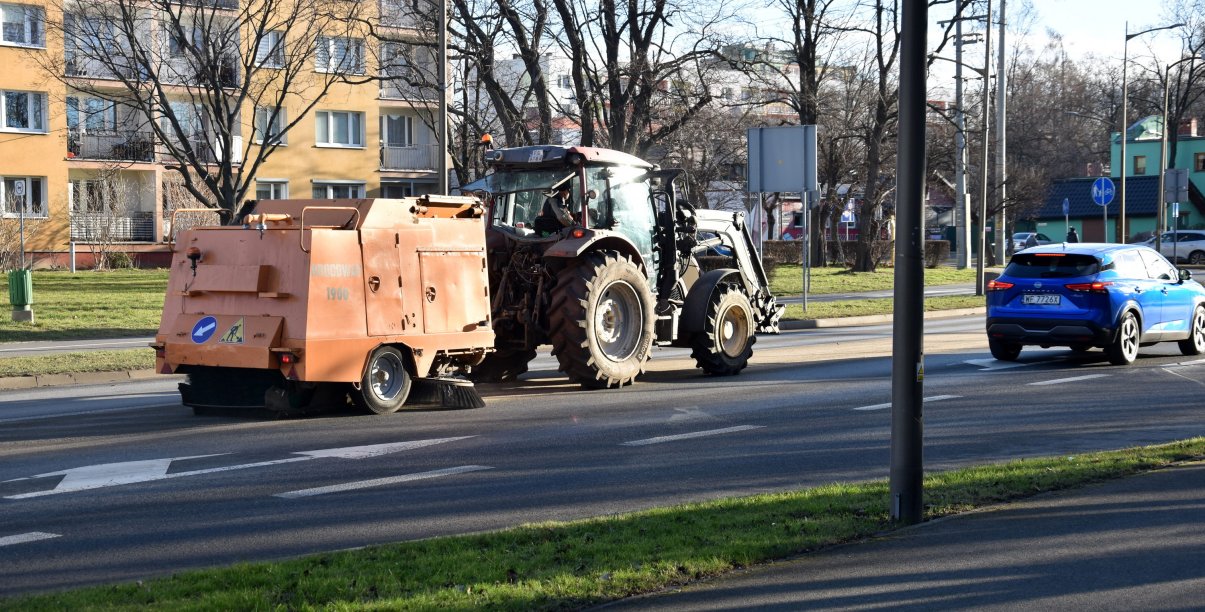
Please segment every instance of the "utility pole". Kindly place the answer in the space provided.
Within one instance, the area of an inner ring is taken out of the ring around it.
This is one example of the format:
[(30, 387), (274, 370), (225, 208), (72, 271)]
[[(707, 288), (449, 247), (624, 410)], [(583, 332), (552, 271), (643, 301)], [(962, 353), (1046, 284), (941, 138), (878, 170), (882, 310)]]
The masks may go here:
[(441, 0), (438, 19), (438, 32), (437, 36), (438, 56), (437, 79), (439, 87), (436, 136), (439, 146), (437, 157), (438, 179), (437, 194), (447, 195), (449, 190), (448, 167), (448, 91), (447, 22), (447, 0)]
[(955, 65), (956, 95), (955, 107), (956, 141), (956, 160), (955, 183), (957, 214), (957, 233), (958, 253), (957, 268), (961, 270), (969, 268), (970, 263), (972, 234), (971, 230), (972, 218), (969, 199), (966, 189), (966, 168), (967, 158), (965, 129), (966, 131), (963, 93), (962, 58), (962, 1), (955, 0), (956, 7), (955, 24), (955, 43), (956, 61)]
[(989, 160), (990, 124), (989, 120), (990, 108), (989, 84), (991, 60), (991, 0), (987, 0), (985, 30), (985, 59), (984, 63), (981, 120), (983, 142), (982, 147), (981, 173), (982, 185), (981, 198), (979, 208), (979, 218), (980, 224), (977, 242), (979, 251), (976, 266), (976, 295), (985, 296), (984, 267), (986, 252), (986, 227), (989, 172), (988, 173)]
[(1006, 20), (1006, 0), (1000, 0), (999, 19), (999, 42), (996, 89), (997, 158), (996, 162), (997, 204), (995, 247), (999, 264), (1006, 255), (1005, 249), (1006, 225), (1006, 192), (1007, 184), (1006, 161), (1006, 55), (1005, 42)]
[(897, 158), (897, 232), (894, 249), (896, 261), (893, 325), (892, 374), (891, 457), (889, 489), (891, 519), (906, 524), (919, 523), (923, 518), (923, 327), (924, 238), (923, 234), (925, 181), (925, 115), (928, 0), (905, 0), (902, 4), (899, 107), (899, 154)]

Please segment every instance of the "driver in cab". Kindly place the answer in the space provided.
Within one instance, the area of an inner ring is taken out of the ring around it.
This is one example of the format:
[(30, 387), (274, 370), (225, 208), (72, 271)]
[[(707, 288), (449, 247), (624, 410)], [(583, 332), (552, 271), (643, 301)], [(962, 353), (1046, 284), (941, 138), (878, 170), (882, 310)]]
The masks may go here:
[(562, 228), (574, 225), (574, 219), (571, 210), (572, 203), (571, 192), (568, 182), (564, 182), (553, 189), (547, 196), (540, 214), (535, 218), (534, 229), (539, 235), (548, 235), (559, 232)]

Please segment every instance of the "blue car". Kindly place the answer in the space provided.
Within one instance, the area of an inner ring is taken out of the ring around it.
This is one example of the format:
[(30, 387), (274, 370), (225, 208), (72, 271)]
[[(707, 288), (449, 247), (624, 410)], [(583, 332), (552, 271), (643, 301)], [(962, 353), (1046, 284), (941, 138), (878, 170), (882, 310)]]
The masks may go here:
[(1077, 352), (1103, 347), (1111, 364), (1128, 365), (1135, 361), (1140, 346), (1176, 340), (1183, 355), (1205, 354), (1205, 290), (1186, 269), (1178, 270), (1154, 249), (1139, 245), (1078, 243), (1045, 245), (1030, 248), (1012, 256), (1002, 275), (988, 283), (986, 295), (987, 309), (986, 327), (991, 353), (998, 360), (1015, 361), (1024, 345), (1065, 346)]

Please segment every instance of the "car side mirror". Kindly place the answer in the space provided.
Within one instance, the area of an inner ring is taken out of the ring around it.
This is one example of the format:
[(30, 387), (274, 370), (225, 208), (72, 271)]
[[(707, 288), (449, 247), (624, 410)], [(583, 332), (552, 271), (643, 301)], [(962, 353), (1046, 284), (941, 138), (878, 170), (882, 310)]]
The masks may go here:
[(1178, 275), (1180, 281), (1186, 281), (1192, 279), (1192, 271), (1187, 269), (1181, 268)]

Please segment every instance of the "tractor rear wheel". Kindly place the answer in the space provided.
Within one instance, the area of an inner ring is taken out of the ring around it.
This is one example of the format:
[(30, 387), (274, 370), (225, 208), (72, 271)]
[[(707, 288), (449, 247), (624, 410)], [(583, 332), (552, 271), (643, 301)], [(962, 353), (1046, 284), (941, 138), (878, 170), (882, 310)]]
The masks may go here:
[(752, 353), (752, 346), (755, 341), (752, 308), (747, 297), (735, 286), (728, 284), (719, 284), (713, 293), (707, 305), (707, 311), (703, 330), (692, 338), (692, 356), (700, 368), (708, 375), (735, 375), (747, 366)]
[(405, 358), (399, 350), (391, 346), (380, 346), (370, 356), (368, 366), (360, 384), (360, 388), (351, 394), (357, 406), (369, 412), (380, 415), (394, 413), (404, 404), (409, 394), (412, 382), (411, 375), (407, 372)]
[(494, 383), (514, 381), (521, 375), (527, 372), (529, 362), (535, 358), (537, 354), (535, 350), (525, 349), (517, 350), (501, 350), (487, 354), (481, 363), (473, 367), (468, 377), (472, 382), (485, 383)]
[(561, 370), (573, 381), (587, 388), (607, 388), (628, 385), (642, 372), (652, 347), (655, 319), (653, 299), (645, 276), (634, 262), (614, 251), (605, 251), (584, 255), (578, 264), (562, 270), (553, 289), (549, 315), (550, 341)]

